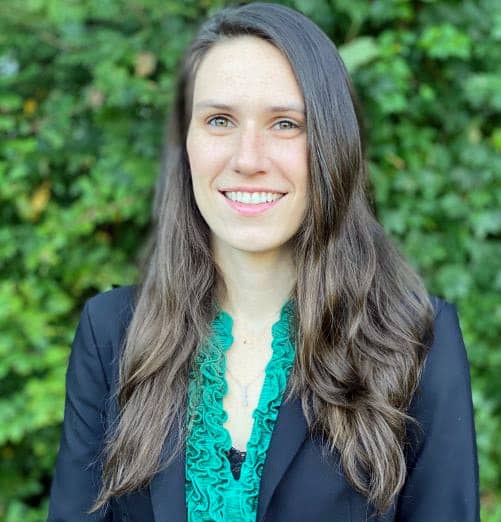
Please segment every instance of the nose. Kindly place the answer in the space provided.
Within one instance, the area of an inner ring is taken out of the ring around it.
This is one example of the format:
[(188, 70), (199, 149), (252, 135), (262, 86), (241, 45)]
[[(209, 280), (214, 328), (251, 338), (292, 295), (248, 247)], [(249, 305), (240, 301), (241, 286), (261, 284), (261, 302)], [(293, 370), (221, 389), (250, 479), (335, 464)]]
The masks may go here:
[(232, 159), (232, 167), (235, 172), (248, 175), (260, 172), (265, 172), (267, 168), (266, 147), (264, 133), (252, 126), (247, 126), (237, 135), (235, 147)]

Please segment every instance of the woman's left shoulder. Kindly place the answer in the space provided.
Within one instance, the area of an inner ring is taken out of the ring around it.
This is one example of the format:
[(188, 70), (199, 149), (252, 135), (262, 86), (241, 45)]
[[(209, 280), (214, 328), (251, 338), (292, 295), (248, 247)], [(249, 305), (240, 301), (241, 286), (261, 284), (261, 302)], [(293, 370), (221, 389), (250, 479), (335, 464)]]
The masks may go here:
[(433, 340), (430, 349), (429, 357), (440, 367), (447, 366), (448, 372), (468, 370), (468, 360), (466, 347), (463, 338), (457, 306), (455, 304), (435, 295), (430, 295), (435, 308), (433, 332)]
[(419, 521), (430, 520), (455, 520), (479, 522), (479, 474), (473, 404), (468, 357), (461, 330), (456, 305), (434, 295), (435, 316), (433, 321), (434, 337), (428, 351), (419, 385), (413, 398), (408, 414), (418, 421), (419, 428), (413, 423), (409, 425), (409, 444), (407, 448), (407, 462), (408, 474), (405, 485), (400, 494), (398, 508), (399, 520)]
[(435, 309), (434, 318), (433, 335), (425, 361), (422, 376), (416, 395), (429, 406), (433, 401), (433, 408), (442, 407), (446, 408), (455, 401), (461, 401), (471, 405), (471, 393), (470, 366), (460, 324), (457, 306), (443, 298), (429, 294)]

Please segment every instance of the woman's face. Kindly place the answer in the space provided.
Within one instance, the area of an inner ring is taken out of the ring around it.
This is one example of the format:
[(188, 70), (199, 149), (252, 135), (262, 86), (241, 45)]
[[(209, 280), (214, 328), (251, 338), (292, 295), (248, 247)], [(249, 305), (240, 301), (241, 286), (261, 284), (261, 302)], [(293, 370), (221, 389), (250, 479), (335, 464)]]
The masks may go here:
[[(304, 100), (289, 63), (277, 48), (262, 39), (251, 36), (244, 36), (217, 43), (209, 50), (201, 62), (195, 77), (192, 113), (186, 141), (195, 199), (201, 213), (212, 232), (212, 240), (218, 242), (218, 247), (226, 251), (230, 249), (257, 253), (281, 248), (296, 232), (304, 218), (308, 174)], [(253, 192), (275, 193), (274, 197), (281, 196), (275, 203), (255, 203), (260, 201)], [(242, 203), (233, 203), (224, 192), (242, 192), (230, 196), (244, 198)]]

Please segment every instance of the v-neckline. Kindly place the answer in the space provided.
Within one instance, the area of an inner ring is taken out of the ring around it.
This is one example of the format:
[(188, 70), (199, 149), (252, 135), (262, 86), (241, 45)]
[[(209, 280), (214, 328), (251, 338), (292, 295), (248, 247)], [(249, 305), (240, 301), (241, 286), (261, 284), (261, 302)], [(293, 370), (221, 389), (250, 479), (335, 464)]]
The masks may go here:
[[(239, 479), (235, 478), (231, 470), (231, 463), (227, 457), (224, 458), (224, 471), (230, 481), (235, 484), (240, 485), (244, 477), (248, 475), (248, 470), (249, 462), (253, 461), (255, 450), (254, 446), (249, 449), (249, 443), (254, 438), (258, 428), (255, 415), (256, 411), (264, 406), (264, 392), (269, 388), (271, 377), (270, 366), (277, 360), (277, 351), (273, 349), (271, 357), (265, 367), (265, 375), (257, 404), (252, 413), (252, 426), (250, 435), (245, 445), (245, 456), (240, 469)], [(218, 405), (226, 418), (218, 427), (219, 431), (223, 433), (223, 450), (226, 456), (233, 446), (234, 448), (232, 439), (228, 429), (224, 426), (224, 422), (229, 418), (228, 414), (224, 408), (223, 400), (228, 392), (228, 387), (226, 379), (226, 353), (233, 343), (233, 318), (228, 312), (220, 307), (217, 315), (225, 320), (228, 328), (228, 338), (230, 342), (226, 343), (222, 346), (223, 353), (221, 370), (223, 386), (222, 395), (217, 401)], [(286, 317), (286, 309), (292, 306), (292, 300), (288, 299), (280, 310), (279, 317), (271, 326), (272, 336), (272, 348), (274, 348), (277, 340), (277, 330)]]
[(264, 380), (257, 405), (252, 413), (253, 421), (251, 432), (246, 444), (245, 457), (241, 464), (237, 479), (233, 474), (227, 452), (233, 447), (229, 431), (225, 426), (223, 399), (229, 390), (226, 381), (226, 351), (233, 343), (233, 321), (230, 315), (220, 307), (216, 307), (210, 334), (198, 348), (189, 376), (185, 477), (186, 498), (188, 503), (200, 501), (197, 495), (210, 495), (218, 509), (249, 513), (256, 510), (260, 483), (275, 425), (278, 417), (290, 372), (294, 364), (296, 335), (295, 322), (295, 301), (290, 297), (282, 307), (278, 319), (272, 326), (272, 355), (266, 366)]

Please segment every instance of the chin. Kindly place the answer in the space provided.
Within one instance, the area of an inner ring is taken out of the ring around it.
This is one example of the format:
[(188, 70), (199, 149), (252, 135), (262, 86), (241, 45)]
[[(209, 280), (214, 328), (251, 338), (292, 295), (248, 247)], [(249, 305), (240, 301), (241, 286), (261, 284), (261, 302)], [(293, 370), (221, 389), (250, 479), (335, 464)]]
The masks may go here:
[(284, 245), (279, 244), (267, 242), (253, 241), (250, 239), (242, 242), (236, 242), (228, 243), (228, 247), (238, 250), (242, 252), (246, 252), (250, 254), (255, 254), (269, 252), (279, 249)]
[(260, 230), (248, 231), (243, 230), (239, 231), (234, 227), (230, 235), (228, 230), (224, 230), (224, 234), (219, 234), (214, 231), (213, 239), (218, 243), (220, 248), (226, 250), (237, 250), (242, 252), (255, 253), (262, 253), (276, 250), (286, 246), (287, 242), (278, 238), (274, 238)]

